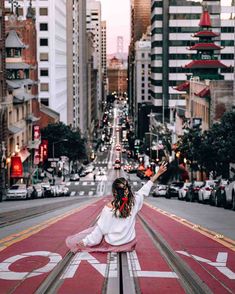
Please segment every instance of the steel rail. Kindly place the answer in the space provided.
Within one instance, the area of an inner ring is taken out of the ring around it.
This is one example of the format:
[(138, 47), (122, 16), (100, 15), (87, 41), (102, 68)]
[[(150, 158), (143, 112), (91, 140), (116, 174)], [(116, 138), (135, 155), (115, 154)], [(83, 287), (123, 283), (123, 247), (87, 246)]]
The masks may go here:
[(138, 215), (138, 217), (145, 230), (152, 240), (155, 246), (160, 252), (168, 264), (177, 275), (179, 277), (179, 281), (187, 294), (211, 294), (213, 293), (207, 285), (200, 278), (175, 252), (164, 239), (160, 234), (153, 230), (146, 220), (142, 215)]

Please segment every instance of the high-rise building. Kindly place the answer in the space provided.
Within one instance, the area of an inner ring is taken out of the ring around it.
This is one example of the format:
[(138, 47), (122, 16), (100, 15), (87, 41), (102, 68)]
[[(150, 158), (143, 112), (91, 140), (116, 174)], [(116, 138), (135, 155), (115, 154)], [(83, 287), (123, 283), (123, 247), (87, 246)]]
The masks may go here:
[(224, 75), (224, 80), (229, 80), (233, 79), (234, 58), (234, 20), (230, 18), (232, 12), (234, 12), (234, 6), (223, 7), (220, 0), (214, 1), (202, 1), (202, 3), (197, 1), (175, 0), (152, 0), (151, 16), (152, 36), (152, 48), (151, 57), (152, 61), (151, 68), (152, 72), (151, 81), (151, 88), (152, 104), (158, 107), (160, 113), (167, 112), (167, 110), (185, 106), (185, 101), (181, 99), (179, 92), (174, 87), (187, 79), (187, 74), (191, 73), (190, 68), (185, 67), (189, 60), (194, 59), (196, 54), (196, 50), (189, 50), (196, 42), (192, 35), (199, 30), (199, 22), (202, 11), (202, 4), (207, 6), (211, 16), (212, 27), (215, 32), (219, 33), (217, 38), (215, 38), (215, 44), (219, 46), (225, 47), (220, 53), (219, 58), (228, 67), (220, 69), (220, 73)]
[(103, 93), (102, 97), (104, 101), (107, 94), (107, 40), (106, 29), (107, 31), (106, 25), (106, 21), (102, 21), (101, 24), (101, 30), (102, 36), (101, 34), (102, 43), (101, 41), (102, 58), (101, 63), (102, 67), (103, 83), (102, 87), (103, 89)]
[(133, 99), (134, 89), (134, 72), (135, 50), (135, 42), (141, 39), (142, 35), (146, 33), (147, 29), (151, 22), (151, 0), (131, 0), (131, 37), (129, 49), (128, 64), (128, 93), (130, 108), (132, 115), (135, 113), (133, 113), (134, 103), (135, 103)]
[[(101, 105), (102, 97), (102, 57), (101, 26), (101, 3), (98, 1), (92, 0), (88, 0), (87, 3), (87, 14), (86, 19), (87, 27), (87, 31), (92, 33), (94, 37), (93, 36), (95, 52), (94, 53), (94, 66), (97, 70), (97, 109), (99, 109)], [(99, 116), (99, 111), (98, 114)]]
[(68, 0), (67, 3), (67, 64), (68, 86), (68, 124), (75, 128), (75, 129), (79, 128), (84, 135), (89, 127), (88, 122), (88, 115), (87, 92), (87, 65), (86, 58), (87, 60), (86, 23), (86, 0)]
[[(46, 0), (44, 1), (36, 0), (32, 2), (32, 6), (35, 11), (37, 35), (37, 56), (39, 71), (39, 78), (40, 82), (39, 93), (39, 98), (41, 102), (60, 114), (60, 120), (66, 124), (68, 120), (67, 115), (67, 58), (66, 56), (67, 52), (66, 9), (66, 1), (62, 0)], [(20, 7), (18, 10), (19, 15), (25, 20), (29, 2), (28, 0), (18, 0)], [(5, 0), (5, 4), (9, 12), (11, 5), (9, 2)]]

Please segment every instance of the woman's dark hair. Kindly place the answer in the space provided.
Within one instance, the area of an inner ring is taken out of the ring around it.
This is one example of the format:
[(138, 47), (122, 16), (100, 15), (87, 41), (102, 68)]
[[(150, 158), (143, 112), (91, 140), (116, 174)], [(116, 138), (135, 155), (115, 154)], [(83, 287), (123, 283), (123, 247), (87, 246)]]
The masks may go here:
[[(124, 178), (118, 178), (113, 182), (112, 186), (112, 190), (114, 198), (112, 202), (114, 213), (116, 217), (124, 218), (128, 217), (131, 213), (132, 208), (134, 204), (135, 199), (127, 180)], [(124, 202), (124, 207), (120, 210), (122, 206)], [(125, 201), (125, 203), (123, 199), (127, 199)]]

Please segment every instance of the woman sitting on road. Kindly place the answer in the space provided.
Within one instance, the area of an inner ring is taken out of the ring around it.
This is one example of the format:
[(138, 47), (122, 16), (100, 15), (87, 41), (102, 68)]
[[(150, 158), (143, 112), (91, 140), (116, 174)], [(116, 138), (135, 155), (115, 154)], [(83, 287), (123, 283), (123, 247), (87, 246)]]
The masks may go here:
[(97, 225), (75, 235), (67, 237), (66, 242), (69, 249), (73, 252), (79, 251), (96, 252), (111, 252), (130, 251), (134, 249), (136, 244), (136, 237), (135, 226), (136, 216), (142, 207), (144, 199), (144, 196), (148, 196), (153, 184), (167, 169), (167, 164), (163, 163), (160, 167), (156, 175), (155, 175), (138, 191), (133, 195), (131, 188), (125, 178), (118, 178), (114, 181), (112, 186), (113, 200), (109, 203), (105, 205), (97, 222)]

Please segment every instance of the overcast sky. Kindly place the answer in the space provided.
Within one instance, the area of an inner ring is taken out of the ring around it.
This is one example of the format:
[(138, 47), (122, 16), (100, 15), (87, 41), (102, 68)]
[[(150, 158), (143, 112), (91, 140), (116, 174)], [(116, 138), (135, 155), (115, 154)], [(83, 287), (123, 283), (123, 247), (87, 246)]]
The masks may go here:
[[(124, 40), (124, 52), (128, 52), (128, 48), (130, 40), (130, 0), (100, 0), (102, 9), (102, 20), (106, 20), (107, 24), (107, 54), (114, 53), (117, 51), (117, 36), (123, 36)], [(231, 0), (221, 0), (223, 5), (231, 5)]]

